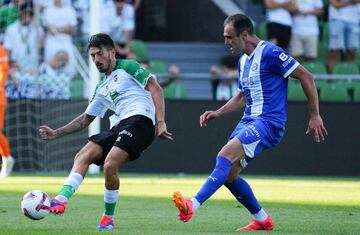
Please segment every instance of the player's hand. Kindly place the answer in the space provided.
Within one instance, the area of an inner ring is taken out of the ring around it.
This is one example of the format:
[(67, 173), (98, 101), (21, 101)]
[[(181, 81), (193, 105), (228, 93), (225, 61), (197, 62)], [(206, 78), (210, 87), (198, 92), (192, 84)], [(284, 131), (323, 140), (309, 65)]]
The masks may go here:
[(328, 135), (328, 133), (325, 127), (324, 126), (322, 118), (321, 119), (320, 115), (316, 115), (316, 116), (310, 118), (308, 127), (306, 131), (306, 135), (310, 133), (313, 138), (315, 142), (320, 142), (325, 140), (325, 135)]
[(163, 121), (161, 121), (157, 123), (157, 134), (159, 138), (167, 140), (173, 140), (172, 135), (172, 133), (168, 132), (167, 129), (166, 123)]
[(207, 122), (210, 120), (217, 118), (219, 116), (217, 112), (215, 111), (205, 111), (200, 117), (200, 127), (205, 127), (207, 126)]
[(45, 140), (52, 140), (56, 138), (57, 138), (57, 137), (53, 129), (47, 126), (44, 125), (39, 127), (39, 133), (42, 139)]

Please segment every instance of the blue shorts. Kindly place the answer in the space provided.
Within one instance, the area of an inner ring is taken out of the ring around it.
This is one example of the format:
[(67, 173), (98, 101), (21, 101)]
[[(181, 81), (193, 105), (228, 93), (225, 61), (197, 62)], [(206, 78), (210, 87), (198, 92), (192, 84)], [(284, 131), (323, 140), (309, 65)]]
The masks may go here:
[(257, 155), (265, 150), (273, 147), (279, 143), (284, 133), (284, 128), (279, 128), (275, 126), (270, 122), (260, 119), (254, 119), (246, 121), (241, 120), (236, 127), (230, 136), (228, 140), (229, 141), (235, 137), (239, 139), (243, 146), (245, 152), (246, 158), (241, 161), (241, 165), (244, 167)]

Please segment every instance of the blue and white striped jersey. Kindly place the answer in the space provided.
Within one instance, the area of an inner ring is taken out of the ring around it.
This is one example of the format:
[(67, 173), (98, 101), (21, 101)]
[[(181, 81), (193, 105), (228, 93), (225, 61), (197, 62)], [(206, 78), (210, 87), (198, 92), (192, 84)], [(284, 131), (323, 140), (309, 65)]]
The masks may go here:
[(278, 46), (266, 41), (261, 41), (257, 46), (250, 56), (244, 55), (239, 59), (238, 68), (239, 75), (238, 84), (240, 92), (242, 92), (246, 99), (246, 106), (242, 120), (246, 120), (260, 118), (267, 120), (277, 127), (284, 128), (287, 117), (287, 89), (288, 77), (296, 68), (299, 64), (294, 58)]

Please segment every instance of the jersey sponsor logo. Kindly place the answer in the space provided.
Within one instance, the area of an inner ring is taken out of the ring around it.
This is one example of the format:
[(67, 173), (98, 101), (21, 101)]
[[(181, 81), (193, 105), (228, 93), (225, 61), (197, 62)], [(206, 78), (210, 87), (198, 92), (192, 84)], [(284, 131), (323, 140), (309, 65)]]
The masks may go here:
[(283, 52), (279, 55), (279, 59), (282, 61), (286, 61), (288, 58), (288, 56)]
[(134, 74), (134, 78), (135, 76), (136, 78), (145, 71), (144, 70), (144, 69), (140, 67)]
[(133, 137), (133, 134), (130, 132), (126, 130), (124, 130), (120, 132), (119, 135), (119, 136), (123, 134), (126, 135), (130, 136), (128, 137)]
[(241, 80), (241, 84), (243, 88), (250, 88), (248, 87), (253, 86), (255, 85), (255, 81), (257, 78), (257, 76), (251, 76), (253, 77), (243, 78)]
[(119, 97), (120, 93), (115, 90), (109, 92), (110, 98), (114, 101)]
[(126, 130), (122, 130), (124, 131), (119, 132), (118, 137), (116, 141), (119, 142), (120, 142), (120, 141), (122, 137), (122, 135), (126, 135), (130, 137), (131, 139), (133, 136), (134, 135), (130, 132)]
[(291, 63), (293, 59), (291, 56), (288, 60), (283, 63), (282, 64), (283, 67), (285, 67)]
[(259, 138), (260, 136), (260, 134), (254, 125), (248, 125), (248, 128), (251, 130), (249, 130), (252, 135), (254, 135)]

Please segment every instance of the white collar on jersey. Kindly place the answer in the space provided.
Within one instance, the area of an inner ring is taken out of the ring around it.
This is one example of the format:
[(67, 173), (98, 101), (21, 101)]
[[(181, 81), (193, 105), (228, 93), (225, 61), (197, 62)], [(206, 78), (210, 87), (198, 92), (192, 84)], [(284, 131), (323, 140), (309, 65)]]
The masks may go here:
[(253, 51), (248, 57), (249, 60), (253, 55), (254, 55), (256, 50), (259, 48), (260, 48), (260, 47), (264, 41), (262, 39), (257, 45), (255, 49)]

